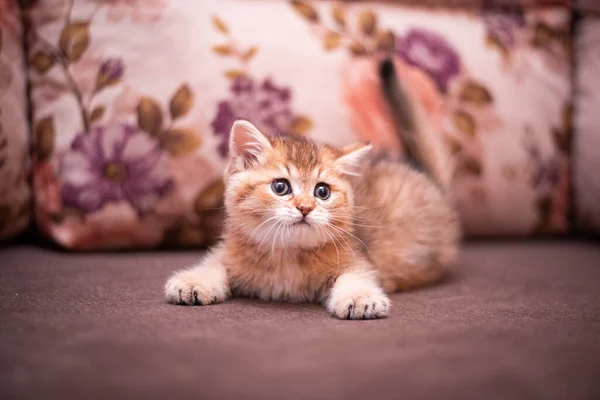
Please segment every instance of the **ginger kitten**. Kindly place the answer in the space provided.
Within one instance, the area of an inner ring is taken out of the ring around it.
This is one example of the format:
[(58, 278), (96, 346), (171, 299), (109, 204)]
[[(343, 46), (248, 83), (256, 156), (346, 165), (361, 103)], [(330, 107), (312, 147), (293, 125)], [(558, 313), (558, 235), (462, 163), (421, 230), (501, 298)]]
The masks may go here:
[(414, 165), (370, 154), (371, 145), (359, 144), (339, 148), (296, 137), (267, 137), (248, 121), (237, 120), (232, 127), (229, 145), (230, 159), (224, 175), (226, 187), (225, 204), (227, 213), (224, 239), (197, 266), (175, 273), (165, 284), (166, 299), (174, 304), (205, 305), (226, 301), (230, 296), (248, 296), (268, 300), (321, 302), (333, 316), (343, 319), (370, 319), (388, 316), (390, 301), (386, 293), (427, 284), (440, 278), (457, 258), (460, 230), (450, 193), (451, 165), (442, 145), (431, 131), (419, 104), (410, 104), (397, 79), (391, 62), (383, 62), (381, 71), (384, 94), (398, 125), (399, 135)]

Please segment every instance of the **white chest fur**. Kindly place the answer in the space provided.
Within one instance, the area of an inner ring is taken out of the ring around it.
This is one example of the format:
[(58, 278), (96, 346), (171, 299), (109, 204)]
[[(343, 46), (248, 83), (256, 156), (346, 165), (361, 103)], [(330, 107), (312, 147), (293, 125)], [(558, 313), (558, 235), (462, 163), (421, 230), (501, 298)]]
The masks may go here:
[(291, 257), (281, 257), (281, 259), (268, 265), (258, 263), (255, 265), (237, 266), (229, 269), (230, 285), (234, 294), (238, 296), (251, 297), (257, 297), (263, 300), (290, 301), (295, 302), (308, 302), (321, 301), (325, 297), (329, 278), (310, 270), (311, 265), (302, 265)]

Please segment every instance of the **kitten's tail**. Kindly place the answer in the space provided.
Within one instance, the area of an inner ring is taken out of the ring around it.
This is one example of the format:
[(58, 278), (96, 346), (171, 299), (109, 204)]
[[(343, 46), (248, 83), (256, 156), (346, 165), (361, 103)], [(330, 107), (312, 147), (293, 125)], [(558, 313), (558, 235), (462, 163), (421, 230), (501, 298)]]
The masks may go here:
[(449, 155), (441, 139), (441, 135), (437, 134), (429, 122), (426, 114), (421, 105), (418, 101), (412, 101), (402, 86), (395, 69), (393, 61), (388, 58), (381, 62), (379, 72), (383, 94), (393, 117), (399, 139), (403, 146), (407, 160), (430, 175), (441, 187), (446, 192), (450, 191), (454, 168)]

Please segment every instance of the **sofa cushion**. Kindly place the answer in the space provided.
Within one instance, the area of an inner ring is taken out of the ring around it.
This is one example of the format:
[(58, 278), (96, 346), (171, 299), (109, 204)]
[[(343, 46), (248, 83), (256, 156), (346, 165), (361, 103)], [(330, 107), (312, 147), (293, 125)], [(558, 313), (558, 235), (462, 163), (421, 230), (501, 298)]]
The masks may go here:
[(596, 0), (575, 0), (574, 5), (576, 10), (582, 14), (587, 17), (594, 17), (598, 18), (600, 15), (600, 3)]
[(367, 2), (239, 1), (201, 2), (153, 0), (139, 6), (136, 2), (84, 0), (67, 9), (69, 2), (38, 2), (28, 9), (33, 114), (36, 148), (34, 177), (37, 221), (42, 230), (65, 248), (153, 247), (163, 244), (209, 244), (220, 232), (222, 211), (220, 175), (226, 161), (226, 144), (229, 128), (236, 117), (248, 118), (269, 134), (284, 133), (302, 135), (338, 145), (364, 139), (397, 154), (401, 151), (376, 81), (377, 61), (381, 54), (392, 54), (400, 75), (416, 98), (423, 103), (458, 163), (456, 187), (467, 234), (529, 234), (535, 232), (563, 232), (567, 230), (569, 160), (561, 146), (566, 136), (563, 120), (569, 105), (569, 10), (560, 8), (511, 13), (438, 11)]
[(576, 53), (575, 108), (574, 128), (577, 133), (574, 142), (574, 179), (577, 216), (580, 229), (586, 233), (600, 233), (600, 177), (598, 173), (600, 169), (600, 117), (599, 113), (600, 97), (600, 18), (584, 18), (578, 24), (576, 40)]
[(28, 130), (26, 114), (26, 72), (24, 64), (22, 48), (22, 38), (21, 15), (17, 0), (3, 0), (0, 4), (0, 239), (11, 237), (22, 231), (29, 224), (31, 211), (31, 193), (28, 182), (29, 174), (29, 149)]
[(436, 399), (484, 400), (563, 399), (590, 400), (600, 398), (600, 317), (599, 313), (600, 247), (593, 244), (541, 241), (533, 243), (467, 243), (453, 278), (448, 283), (422, 290), (393, 294), (389, 318), (375, 321), (341, 321), (330, 317), (320, 305), (263, 302), (258, 300), (235, 299), (222, 304), (199, 307), (174, 306), (164, 303), (161, 287), (170, 274), (202, 258), (198, 252), (160, 252), (109, 254), (65, 254), (29, 246), (0, 249), (0, 370), (0, 399), (226, 399), (277, 400), (286, 399), (355, 400)]

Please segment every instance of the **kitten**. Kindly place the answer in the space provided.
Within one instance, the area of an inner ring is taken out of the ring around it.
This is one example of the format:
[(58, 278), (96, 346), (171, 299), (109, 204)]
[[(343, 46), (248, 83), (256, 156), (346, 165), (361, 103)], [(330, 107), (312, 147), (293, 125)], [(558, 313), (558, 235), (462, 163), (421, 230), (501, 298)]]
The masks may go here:
[(451, 165), (442, 145), (428, 126), (423, 110), (416, 104), (410, 104), (397, 79), (392, 62), (384, 62), (380, 71), (386, 99), (399, 126), (399, 134), (414, 165), (371, 155), (369, 144), (356, 144), (339, 148), (296, 137), (267, 137), (248, 121), (236, 120), (231, 130), (229, 146), (230, 159), (224, 175), (225, 185), (226, 223), (223, 240), (197, 266), (175, 273), (165, 285), (166, 300), (174, 304), (205, 305), (226, 301), (230, 296), (246, 296), (269, 300), (321, 302), (333, 316), (343, 319), (370, 319), (388, 316), (390, 301), (386, 294), (427, 284), (440, 278), (456, 260), (460, 235), (458, 220), (450, 195)]

